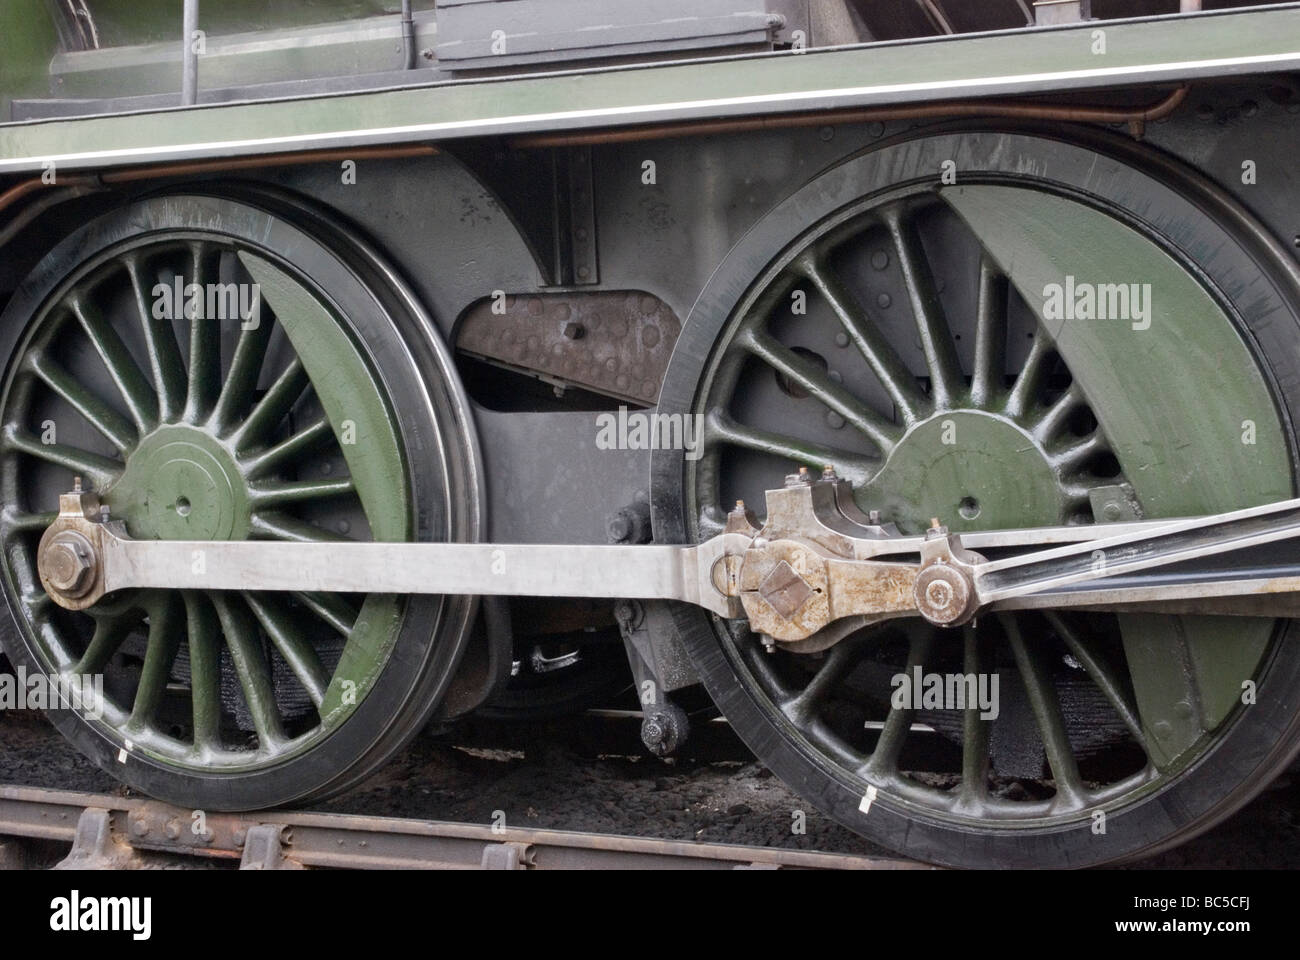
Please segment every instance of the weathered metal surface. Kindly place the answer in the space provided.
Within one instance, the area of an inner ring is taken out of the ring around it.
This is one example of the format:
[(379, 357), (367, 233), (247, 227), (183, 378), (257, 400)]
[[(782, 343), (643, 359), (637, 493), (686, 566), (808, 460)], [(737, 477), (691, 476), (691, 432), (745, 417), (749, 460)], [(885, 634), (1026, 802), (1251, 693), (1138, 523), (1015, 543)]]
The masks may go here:
[(457, 348), (471, 355), (641, 405), (654, 403), (682, 324), (671, 309), (656, 297), (640, 291), (575, 291), (504, 296), (503, 314), (496, 312), (497, 298), (489, 297), (474, 304), (462, 319)]
[(114, 830), (114, 817), (106, 806), (87, 806), (78, 817), (72, 848), (67, 857), (56, 865), (54, 869), (128, 869), (138, 862), (135, 852)]
[[(799, 869), (930, 869), (909, 861), (850, 855), (549, 830), (528, 830), (476, 824), (273, 810), (254, 814), (205, 814), (203, 820), (211, 835), (197, 843), (169, 835), (175, 825), (187, 832), (200, 822), (194, 811), (145, 800), (17, 786), (0, 786), (0, 835), (74, 842), (83, 810), (97, 810), (98, 836), (109, 838), (113, 850), (134, 858), (141, 849), (224, 859), (241, 858), (242, 866), (374, 869), (470, 869), (508, 867), (534, 869), (731, 869), (752, 866)], [(123, 830), (119, 823), (138, 825)]]
[(1092, 19), (1091, 0), (1034, 0), (1035, 23), (1039, 26), (1049, 26), (1075, 23)]
[(661, 0), (654, 4), (606, 4), (593, 18), (593, 5), (587, 0), (503, 0), (487, 3), (476, 0), (438, 0), (438, 41), (434, 49), (438, 59), (453, 70), (492, 69), (579, 59), (753, 45), (768, 42), (777, 21), (766, 12), (764, 4), (721, 0)]
[(1300, 9), (1288, 8), (1189, 17), (1175, 28), (1160, 20), (1110, 24), (1107, 56), (1093, 54), (1088, 24), (1025, 34), (989, 35), (757, 57), (476, 82), (459, 82), (358, 94), (211, 107), (183, 112), (159, 111), (131, 115), (0, 127), (0, 172), (40, 171), (49, 159), (68, 168), (109, 166), (194, 156), (235, 155), (357, 145), (799, 111), (1077, 89), (1293, 69), (1300, 61)]
[[(45, 591), (69, 609), (85, 609), (108, 594), (135, 585), (173, 586), (179, 578), (182, 588), (213, 590), (283, 590), (332, 593), (431, 594), (675, 599), (698, 604), (726, 616), (732, 605), (712, 586), (712, 569), (720, 555), (741, 553), (749, 544), (748, 536), (728, 533), (695, 547), (657, 545), (619, 546), (347, 542), (327, 542), (326, 549), (312, 550), (310, 541), (234, 541), (138, 540), (131, 538), (123, 521), (112, 520), (95, 493), (82, 491), (79, 482), (75, 490), (60, 497), (60, 512), (42, 536), (37, 565)], [(90, 553), (81, 559), (89, 574), (77, 574), (74, 592), (62, 591), (55, 582), (69, 572), (66, 539), (75, 533)]]
[(596, 227), (595, 190), (591, 151), (589, 147), (577, 147), (572, 150), (568, 159), (568, 218), (572, 279), (575, 284), (594, 284), (599, 282), (599, 267)]
[[(309, 78), (336, 78), (403, 68), (402, 22), (397, 14), (327, 23), (302, 23), (290, 26), (268, 22), (265, 29), (247, 32), (253, 26), (244, 20), (221, 16), (224, 3), (204, 3), (198, 24), (205, 32), (199, 89), (241, 87), (253, 84), (299, 81)], [(132, 42), (90, 51), (60, 52), (47, 62), (53, 88), (65, 99), (143, 97), (162, 94), (171, 97), (170, 107), (180, 102), (182, 59), (180, 2), (168, 2), (170, 16), (153, 21), (171, 24), (167, 37), (158, 42)], [(436, 28), (432, 12), (419, 12), (414, 19), (417, 47), (426, 49), (434, 43)], [(421, 79), (443, 78), (428, 71)], [(420, 57), (419, 64), (429, 66), (429, 61)], [(342, 18), (346, 10), (333, 11)]]
[(830, 585), (824, 560), (813, 547), (790, 540), (772, 540), (748, 551), (740, 571), (741, 598), (752, 629), (759, 633), (781, 639), (801, 639), (826, 625), (831, 620)]

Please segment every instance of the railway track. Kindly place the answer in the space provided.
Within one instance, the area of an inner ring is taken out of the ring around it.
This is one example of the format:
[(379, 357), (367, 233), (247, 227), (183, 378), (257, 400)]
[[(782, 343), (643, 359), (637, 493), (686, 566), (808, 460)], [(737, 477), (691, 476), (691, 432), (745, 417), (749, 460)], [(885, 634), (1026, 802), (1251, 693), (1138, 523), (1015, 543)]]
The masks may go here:
[[(517, 725), (480, 723), (449, 737), (424, 736), (364, 787), (311, 810), (208, 816), (208, 825), (218, 839), (228, 823), (230, 843), (202, 843), (191, 833), (192, 811), (137, 797), (115, 796), (111, 779), (83, 762), (39, 717), (7, 714), (0, 726), (0, 867), (50, 867), (70, 856), (83, 810), (107, 810), (108, 861), (130, 868), (234, 869), (269, 848), (272, 866), (477, 868), (483, 865), (485, 850), (509, 859), (522, 850), (524, 868), (643, 868), (751, 865), (807, 869), (883, 869), (914, 865), (865, 844), (808, 810), (805, 837), (791, 835), (791, 817), (803, 805), (753, 762), (723, 723), (701, 723), (684, 757), (669, 765), (647, 757), (635, 759), (639, 727), (622, 710), (606, 709), (532, 731), (530, 739)], [(1237, 868), (1300, 864), (1299, 790), (1293, 775), (1221, 828), (1140, 865), (1159, 868)], [(495, 809), (504, 808), (509, 830), (492, 831)], [(147, 827), (144, 835), (133, 835), (133, 815)], [(271, 826), (254, 834), (255, 849), (249, 853), (248, 829)], [(242, 828), (245, 845), (232, 843)]]
[(764, 869), (855, 870), (927, 869), (922, 865), (903, 860), (728, 844), (700, 843), (569, 831), (520, 829), (466, 823), (294, 811), (205, 815), (148, 799), (22, 786), (0, 786), (0, 866), (22, 866), (22, 839), (69, 843), (69, 853), (57, 866), (78, 869), (127, 869), (146, 866), (157, 856), (208, 858), (255, 870), (317, 868), (356, 869)]

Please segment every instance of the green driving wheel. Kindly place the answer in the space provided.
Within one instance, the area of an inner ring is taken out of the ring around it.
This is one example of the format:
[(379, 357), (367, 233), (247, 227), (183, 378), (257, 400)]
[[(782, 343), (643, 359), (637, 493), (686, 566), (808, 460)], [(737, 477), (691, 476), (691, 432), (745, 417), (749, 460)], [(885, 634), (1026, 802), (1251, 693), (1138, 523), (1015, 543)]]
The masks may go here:
[[(218, 807), (256, 807), (314, 797), (342, 788), (379, 762), (433, 709), (459, 656), (472, 603), (465, 599), (260, 592), (134, 590), (108, 598), (82, 614), (60, 610), (43, 594), (35, 570), (35, 545), (61, 490), (80, 478), (136, 539), (403, 540), (472, 537), (472, 448), (442, 442), (463, 428), (448, 367), (439, 367), (436, 346), (407, 339), (427, 327), (391, 285), (381, 286), (361, 247), (325, 244), (267, 211), (225, 200), (185, 197), (151, 201), (89, 225), (49, 255), (7, 311), (4, 328), (15, 332), (3, 391), (0, 484), (6, 584), (22, 630), (14, 660), (54, 674), (103, 677), (101, 709), (59, 712), (56, 722), (111, 771), (156, 796)], [(411, 462), (413, 444), (428, 462)]]
[[(1282, 262), (1234, 241), (1234, 215), (1192, 185), (1090, 149), (1027, 135), (974, 132), (921, 138), (855, 157), (796, 191), (737, 246), (694, 308), (665, 385), (661, 411), (694, 413), (706, 423), (705, 453), (698, 461), (655, 455), (657, 537), (698, 541), (718, 532), (736, 499), (760, 506), (763, 489), (797, 465), (830, 466), (853, 483), (858, 505), (913, 535), (937, 516), (954, 531), (1181, 516), (1224, 511), (1294, 496), (1294, 449), (1284, 375), (1259, 356), (1261, 330), (1296, 353), (1296, 298)], [(965, 866), (1082, 866), (1150, 852), (1209, 826), (1264, 786), (1300, 746), (1288, 685), (1300, 664), (1281, 622), (1248, 618), (1030, 611), (985, 617), (957, 631), (903, 619), (861, 629), (820, 653), (767, 648), (741, 624), (681, 615), (697, 668), (734, 727), (775, 772), (852, 829), (917, 858)], [(956, 157), (958, 184), (943, 184), (933, 172)]]

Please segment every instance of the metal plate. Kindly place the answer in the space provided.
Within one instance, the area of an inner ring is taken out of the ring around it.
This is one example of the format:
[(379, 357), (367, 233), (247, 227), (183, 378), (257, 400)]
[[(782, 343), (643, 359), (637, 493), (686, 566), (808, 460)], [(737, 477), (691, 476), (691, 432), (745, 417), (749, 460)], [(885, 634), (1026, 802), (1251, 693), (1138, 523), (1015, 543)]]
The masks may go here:
[(651, 294), (635, 291), (546, 293), (504, 297), (503, 313), (493, 312), (500, 299), (486, 298), (470, 307), (461, 322), (456, 348), (476, 357), (638, 404), (654, 404), (682, 324), (670, 307)]

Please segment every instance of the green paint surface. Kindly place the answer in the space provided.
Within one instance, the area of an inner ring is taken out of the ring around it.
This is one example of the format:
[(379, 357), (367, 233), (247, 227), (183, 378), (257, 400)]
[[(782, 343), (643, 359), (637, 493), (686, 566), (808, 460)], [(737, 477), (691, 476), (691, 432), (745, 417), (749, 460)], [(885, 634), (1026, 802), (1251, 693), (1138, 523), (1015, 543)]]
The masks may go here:
[(9, 121), (11, 100), (22, 97), (49, 96), (49, 64), (57, 49), (57, 34), (48, 14), (46, 3), (41, 0), (4, 0), (0, 5), (0, 122)]
[[(1230, 510), (1293, 497), (1293, 479), (1286, 440), (1272, 396), (1244, 341), (1210, 294), (1177, 261), (1138, 232), (1101, 212), (1061, 197), (1022, 188), (978, 185), (946, 189), (943, 197), (965, 219), (1029, 305), (1041, 314), (1054, 285), (1105, 284), (1150, 285), (1150, 319), (1045, 319), (1043, 323), (1075, 379), (1083, 389), (1147, 517), (1178, 517)], [(1273, 632), (1271, 619), (1129, 616), (1119, 617), (1141, 716), (1150, 741), (1168, 766), (1239, 703), (1242, 681), (1252, 676)], [(1245, 421), (1254, 423), (1254, 443), (1243, 443)]]
[[(677, 104), (686, 117), (718, 114), (717, 100), (737, 101), (738, 110), (759, 98), (776, 96), (791, 109), (818, 106), (818, 95), (855, 87), (887, 87), (877, 102), (906, 102), (919, 96), (912, 88), (938, 83), (950, 85), (954, 97), (964, 96), (962, 82), (1004, 80), (1009, 91), (1028, 76), (1051, 75), (1097, 87), (1113, 83), (1112, 70), (1161, 63), (1175, 76), (1183, 63), (1238, 57), (1261, 58), (1260, 70), (1268, 69), (1269, 60), (1300, 56), (1300, 10), (1281, 9), (1187, 19), (1173, 28), (1167, 21), (1107, 25), (1107, 54), (1092, 54), (1091, 27), (996, 35), (684, 64), (665, 64), (606, 72), (447, 83), (411, 89), (303, 99), (20, 125), (0, 130), (0, 170), (37, 169), (50, 157), (75, 168), (79, 154), (119, 150), (124, 156), (80, 161), (85, 164), (140, 162), (129, 152), (215, 142), (254, 141), (228, 151), (251, 154), (269, 149), (256, 141), (379, 130), (386, 141), (437, 139), (439, 131), (404, 129), (415, 125), (476, 123), (480, 133), (510, 126), (519, 115), (555, 115), (544, 127), (561, 127), (588, 122), (618, 125), (637, 122), (639, 109)], [(579, 111), (596, 111), (590, 121), (558, 116)], [(278, 143), (273, 149), (295, 149), (293, 144)], [(752, 109), (769, 112), (767, 104)]]
[[(1065, 503), (1057, 476), (1032, 437), (1004, 417), (984, 412), (958, 410), (941, 412), (910, 430), (876, 476), (854, 493), (857, 500), (893, 520), (904, 532), (919, 533), (929, 526), (929, 517), (936, 515), (953, 531), (1053, 525), (1064, 521)], [(977, 510), (979, 515), (968, 518), (962, 511), (964, 501)]]
[[(304, 366), (338, 440), (375, 540), (401, 541), (409, 538), (410, 514), (405, 464), (391, 412), (378, 390), (361, 352), (323, 304), (280, 268), (254, 254), (240, 252), (240, 260), (257, 283)], [(398, 596), (367, 595), (319, 712), (327, 731), (345, 720), (370, 691), (386, 664), (401, 623), (402, 602)]]

